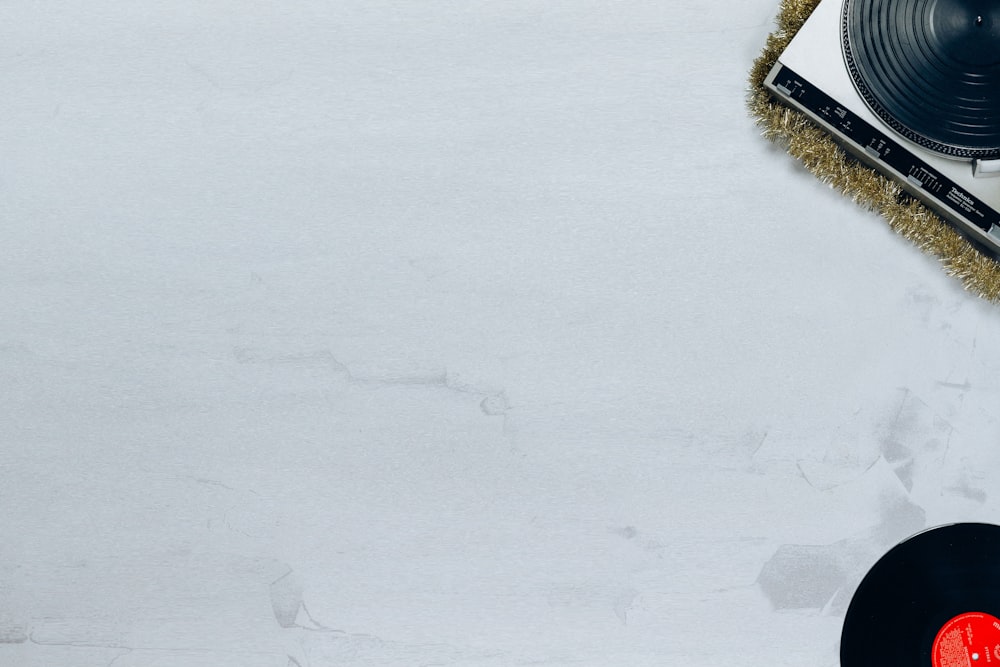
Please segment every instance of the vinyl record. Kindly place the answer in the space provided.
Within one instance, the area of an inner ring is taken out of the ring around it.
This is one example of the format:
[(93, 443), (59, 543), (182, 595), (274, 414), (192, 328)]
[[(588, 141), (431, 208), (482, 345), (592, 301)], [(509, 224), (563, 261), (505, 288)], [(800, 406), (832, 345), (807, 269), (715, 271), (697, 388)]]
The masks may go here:
[(846, 64), (857, 89), (870, 108), (887, 124), (908, 139), (928, 149), (953, 158), (995, 159), (1000, 157), (1000, 4), (992, 0), (845, 0), (842, 19), (842, 43)]
[(915, 535), (892, 549), (876, 563), (861, 582), (850, 604), (844, 622), (840, 651), (842, 667), (986, 667), (1000, 667), (1000, 525), (961, 523), (934, 528)]

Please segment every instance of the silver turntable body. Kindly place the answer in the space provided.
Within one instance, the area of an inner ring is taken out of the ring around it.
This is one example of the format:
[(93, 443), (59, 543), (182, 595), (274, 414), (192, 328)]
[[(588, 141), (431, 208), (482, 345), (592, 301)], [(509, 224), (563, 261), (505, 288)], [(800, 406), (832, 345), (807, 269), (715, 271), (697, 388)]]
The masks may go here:
[(803, 112), (823, 128), (856, 158), (899, 183), (908, 193), (922, 201), (994, 256), (1000, 256), (1000, 160), (959, 159), (928, 149), (901, 135), (876, 115), (859, 92), (851, 75), (844, 52), (843, 16), (847, 0), (822, 0), (782, 54), (765, 79), (765, 85), (776, 99)]

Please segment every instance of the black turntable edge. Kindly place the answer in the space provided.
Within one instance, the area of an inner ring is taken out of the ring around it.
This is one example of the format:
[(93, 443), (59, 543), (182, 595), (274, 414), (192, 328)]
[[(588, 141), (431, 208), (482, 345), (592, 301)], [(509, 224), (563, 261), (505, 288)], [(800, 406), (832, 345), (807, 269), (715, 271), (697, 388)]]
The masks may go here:
[(1000, 214), (906, 149), (893, 139), (837, 102), (780, 62), (776, 62), (764, 81), (764, 86), (779, 101), (800, 111), (827, 131), (837, 144), (858, 160), (895, 181), (907, 193), (929, 206), (983, 251), (995, 258), (1000, 258)]

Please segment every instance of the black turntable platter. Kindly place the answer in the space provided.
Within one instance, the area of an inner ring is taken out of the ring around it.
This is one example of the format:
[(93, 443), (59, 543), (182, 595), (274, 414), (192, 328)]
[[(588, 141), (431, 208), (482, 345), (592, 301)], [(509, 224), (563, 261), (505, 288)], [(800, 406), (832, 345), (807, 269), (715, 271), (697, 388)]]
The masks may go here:
[(856, 87), (871, 109), (893, 129), (917, 144), (947, 156), (963, 159), (1000, 159), (1000, 3), (993, 0), (844, 0), (842, 39), (845, 58)]

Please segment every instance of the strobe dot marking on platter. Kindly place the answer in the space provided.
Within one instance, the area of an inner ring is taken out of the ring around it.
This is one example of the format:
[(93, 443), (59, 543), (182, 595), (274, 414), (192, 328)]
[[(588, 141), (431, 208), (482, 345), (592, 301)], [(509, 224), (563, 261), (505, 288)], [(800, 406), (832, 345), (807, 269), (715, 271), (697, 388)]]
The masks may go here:
[(1000, 526), (965, 523), (948, 525), (922, 532), (895, 546), (873, 565), (858, 587), (845, 616), (841, 642), (841, 667), (883, 667), (890, 665), (921, 667), (970, 667), (984, 665), (1000, 667)]

